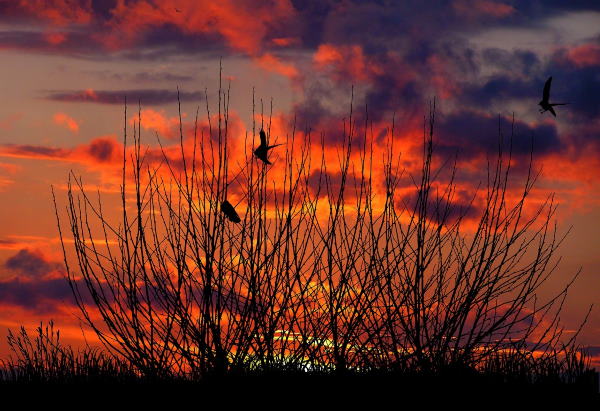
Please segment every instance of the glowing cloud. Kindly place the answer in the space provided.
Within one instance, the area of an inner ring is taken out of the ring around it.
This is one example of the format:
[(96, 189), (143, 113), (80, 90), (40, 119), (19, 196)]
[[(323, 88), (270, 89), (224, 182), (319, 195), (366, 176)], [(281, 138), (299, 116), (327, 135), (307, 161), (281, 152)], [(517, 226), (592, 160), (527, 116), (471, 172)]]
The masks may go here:
[[(170, 139), (175, 138), (178, 134), (179, 121), (178, 117), (166, 117), (164, 110), (143, 109), (141, 112), (141, 127), (147, 130), (152, 130), (158, 133), (162, 137)], [(139, 120), (136, 114), (130, 118), (129, 123), (133, 124)]]
[(267, 53), (257, 58), (259, 66), (268, 71), (276, 72), (277, 73), (290, 78), (294, 78), (298, 76), (299, 73), (296, 67), (292, 64), (285, 63), (275, 56)]
[(71, 117), (64, 113), (61, 112), (54, 114), (53, 119), (55, 124), (62, 126), (68, 129), (74, 133), (78, 133), (79, 131), (79, 124)]

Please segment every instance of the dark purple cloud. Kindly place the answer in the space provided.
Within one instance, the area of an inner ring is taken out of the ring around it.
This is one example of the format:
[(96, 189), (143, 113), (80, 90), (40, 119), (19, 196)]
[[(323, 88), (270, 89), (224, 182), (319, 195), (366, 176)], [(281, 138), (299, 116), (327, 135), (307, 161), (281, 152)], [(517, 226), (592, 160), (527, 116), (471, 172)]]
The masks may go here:
[(185, 82), (194, 80), (194, 77), (185, 75), (178, 75), (170, 73), (163, 73), (141, 72), (137, 72), (131, 76), (131, 80), (135, 82), (142, 83), (152, 83), (157, 81), (178, 82)]
[(15, 242), (17, 241), (5, 239), (0, 239), (0, 248), (12, 248), (19, 243)]
[(528, 18), (544, 16), (549, 16), (564, 12), (583, 11), (600, 11), (600, 4), (593, 0), (572, 0), (568, 1), (556, 0), (533, 0), (525, 2), (516, 0), (509, 0), (503, 2), (514, 5), (519, 11), (519, 15), (514, 16), (515, 19)]
[(466, 111), (440, 117), (436, 127), (438, 137), (435, 143), (437, 153), (443, 156), (458, 156), (459, 161), (497, 151), (501, 131), (506, 149), (511, 143), (513, 155), (528, 156), (531, 152), (532, 137), (534, 145), (534, 154), (543, 154), (552, 153), (564, 150), (565, 146), (558, 137), (556, 126), (547, 124), (531, 125), (523, 121), (515, 120), (514, 125), (514, 135), (511, 142), (510, 138), (513, 128), (512, 119), (502, 116), (492, 116), (472, 111)]
[(89, 75), (103, 80), (114, 81), (119, 81), (131, 83), (145, 83), (168, 82), (175, 84), (191, 81), (195, 79), (193, 76), (176, 74), (167, 72), (141, 71), (134, 73), (124, 73), (108, 70), (91, 70), (87, 71), (83, 71), (82, 74)]
[[(52, 92), (48, 94), (46, 98), (53, 101), (87, 103), (112, 104), (123, 105), (126, 97), (130, 101), (136, 102), (140, 101), (142, 105), (158, 105), (177, 102), (178, 96), (178, 91), (158, 89), (139, 89), (137, 90), (85, 90)], [(182, 102), (189, 101), (200, 101), (204, 99), (204, 92), (197, 91), (193, 92), (185, 92), (183, 91), (179, 93), (179, 97)]]
[(547, 68), (548, 75), (553, 75), (553, 79), (551, 93), (551, 99), (556, 102), (565, 102), (570, 104), (565, 107), (559, 107), (560, 111), (560, 115), (564, 113), (571, 113), (575, 115), (577, 121), (585, 120), (590, 121), (596, 119), (600, 116), (600, 65), (593, 65), (585, 67), (578, 67), (563, 60), (555, 61)]
[[(494, 102), (500, 102), (509, 99), (529, 99), (533, 104), (537, 104), (537, 99), (541, 99), (541, 91), (543, 87), (543, 81), (534, 82), (530, 80), (515, 79), (505, 75), (498, 75), (490, 78), (482, 84), (470, 85), (464, 87), (460, 94), (459, 99), (470, 105), (485, 107)], [(542, 88), (538, 87), (541, 83)]]
[(5, 261), (4, 267), (16, 273), (25, 277), (38, 278), (54, 272), (62, 272), (64, 269), (62, 264), (60, 263), (47, 260), (40, 252), (26, 249), (22, 249)]
[[(338, 47), (359, 44), (368, 64), (381, 68), (371, 72), (362, 95), (355, 98), (356, 107), (368, 105), (371, 119), (379, 120), (395, 112), (422, 116), (428, 101), (435, 96), (443, 98), (438, 108), (449, 115), (448, 121), (439, 123), (437, 129), (443, 137), (442, 148), (449, 148), (470, 156), (495, 149), (498, 135), (497, 109), (505, 113), (503, 103), (509, 100), (528, 101), (534, 110), (540, 98), (544, 82), (550, 74), (556, 78), (553, 93), (556, 101), (571, 102), (558, 114), (564, 130), (573, 127), (572, 121), (591, 121), (600, 114), (600, 80), (597, 67), (558, 66), (558, 59), (550, 63), (527, 46), (511, 51), (494, 48), (475, 50), (467, 38), (489, 28), (532, 28), (532, 23), (570, 11), (600, 10), (599, 4), (589, 1), (563, 2), (528, 2), (504, 1), (486, 2), (500, 6), (512, 6), (515, 10), (502, 16), (483, 13), (475, 19), (458, 11), (452, 1), (432, 2), (411, 1), (394, 3), (350, 1), (341, 6), (335, 2), (294, 1), (309, 26), (310, 16), (315, 17), (314, 28), (304, 46), (331, 44)], [(531, 135), (535, 137), (536, 153), (548, 153), (564, 149), (568, 141), (561, 142), (554, 126), (529, 124), (521, 119), (528, 113), (516, 113), (515, 131), (520, 139), (513, 141), (515, 152), (525, 153), (530, 150)], [(313, 124), (322, 124), (347, 113), (322, 110), (335, 104), (324, 104), (328, 98), (340, 100), (337, 93), (318, 93), (319, 103), (315, 104), (315, 93), (308, 93), (308, 99), (296, 106), (302, 119), (311, 120)], [(357, 80), (351, 71), (337, 70), (335, 87), (349, 89)], [(510, 133), (510, 123), (505, 118), (501, 122), (505, 132)], [(477, 1), (463, 3), (476, 5)], [(306, 85), (315, 84), (311, 79)], [(572, 109), (574, 117), (567, 113)]]
[[(436, 224), (442, 224), (446, 225), (455, 223), (458, 219), (467, 219), (474, 218), (480, 215), (480, 211), (473, 202), (472, 195), (463, 190), (458, 190), (452, 199), (444, 198), (436, 198), (434, 190), (430, 193), (426, 203), (425, 212), (426, 219)], [(397, 210), (408, 210), (409, 213), (417, 209), (418, 201), (418, 191), (414, 191), (416, 192), (396, 201)]]
[(61, 158), (65, 156), (70, 152), (68, 150), (59, 148), (42, 146), (25, 145), (8, 144), (1, 146), (8, 155), (22, 156), (20, 155), (29, 156), (42, 157)]
[[(499, 49), (490, 49), (483, 52), (478, 63), (475, 53), (461, 35), (477, 32), (489, 27), (531, 27), (531, 22), (569, 11), (598, 10), (599, 6), (592, 1), (550, 2), (533, 1), (524, 3), (511, 0), (412, 1), (394, 2), (370, 1), (292, 0), (293, 13), (283, 23), (266, 25), (262, 51), (268, 51), (274, 39), (287, 37), (299, 38), (291, 47), (315, 51), (321, 44), (346, 45), (359, 45), (369, 60), (383, 69), (371, 77), (364, 98), (357, 99), (357, 103), (365, 103), (372, 108), (371, 115), (375, 120), (394, 110), (421, 107), (434, 95), (429, 87), (434, 75), (451, 77), (465, 87), (461, 94), (468, 104), (486, 104), (495, 99), (530, 97), (539, 93), (536, 80), (542, 77), (543, 68), (538, 56), (530, 50), (503, 51)], [(75, 28), (65, 27), (66, 39), (56, 44), (48, 44), (47, 33), (27, 30), (0, 33), (0, 43), (22, 48), (73, 51), (89, 55), (96, 53), (100, 56), (117, 55), (121, 57), (160, 59), (175, 54), (189, 56), (201, 52), (219, 55), (231, 53), (218, 31), (194, 32), (180, 28), (176, 22), (144, 25), (129, 45), (112, 50), (99, 44), (97, 39), (103, 37), (117, 18), (115, 1), (92, 3), (76, 2), (81, 12), (68, 14), (72, 20), (81, 15), (90, 15), (88, 24)], [(147, 105), (175, 102), (174, 92), (165, 90), (118, 90), (114, 91), (98, 91), (96, 99), (83, 91), (53, 93), (48, 97), (52, 100), (120, 104), (126, 91), (134, 101), (140, 99)], [(48, 20), (48, 14), (7, 1), (0, 1), (0, 8), (11, 21)], [(501, 68), (506, 72), (481, 82), (464, 81), (465, 76), (472, 78), (479, 74), (480, 63)], [(399, 57), (418, 74), (413, 80), (399, 82), (394, 72), (403, 69), (396, 64)], [(445, 73), (433, 73), (431, 57), (441, 60)], [(202, 100), (202, 92), (182, 93), (182, 100)], [(141, 73), (137, 82), (161, 80)], [(472, 5), (476, 18), (456, 4)], [(186, 81), (181, 76), (166, 77), (165, 81)], [(348, 88), (356, 79), (346, 77), (344, 87)], [(315, 100), (309, 95), (305, 105), (310, 105)], [(587, 109), (586, 114), (594, 114), (595, 110)], [(138, 3), (129, 0), (127, 6)], [(505, 11), (496, 14), (495, 9)], [(476, 7), (483, 2), (485, 7)]]
[(79, 31), (63, 31), (59, 30), (53, 31), (19, 30), (6, 30), (0, 32), (0, 49), (7, 49), (23, 51), (35, 53), (55, 55), (64, 55), (75, 58), (95, 59), (97, 60), (101, 58), (106, 59), (106, 50), (93, 36), (93, 31), (89, 32)]
[(72, 292), (67, 280), (63, 278), (53, 279), (37, 279), (33, 281), (25, 281), (18, 278), (7, 281), (0, 281), (0, 304), (5, 304), (14, 305), (41, 313), (51, 313), (56, 311), (62, 303), (74, 303)]
[(96, 139), (89, 145), (88, 150), (89, 154), (100, 162), (106, 162), (110, 161), (112, 155), (115, 150), (116, 145), (114, 140), (104, 139)]
[[(284, 61), (296, 63), (297, 51), (309, 56), (325, 44), (335, 47), (358, 47), (366, 66), (360, 74), (348, 69), (346, 60), (329, 71), (325, 68), (313, 76), (310, 72), (299, 81), (305, 96), (293, 108), (300, 129), (310, 128), (325, 133), (328, 143), (340, 141), (340, 120), (348, 115), (349, 91), (353, 84), (357, 85), (355, 99), (356, 119), (360, 124), (364, 106), (368, 107), (370, 119), (376, 121), (390, 118), (392, 112), (399, 112), (405, 117), (421, 117), (433, 96), (442, 100), (440, 111), (454, 117), (445, 133), (445, 144), (451, 148), (463, 147), (466, 153), (473, 153), (491, 145), (477, 142), (475, 152), (469, 139), (450, 140), (470, 129), (466, 118), (458, 119), (462, 112), (484, 112), (493, 117), (497, 111), (512, 111), (504, 102), (511, 100), (528, 101), (535, 108), (545, 80), (551, 74), (555, 79), (553, 95), (572, 104), (559, 112), (560, 130), (568, 130), (574, 122), (591, 121), (600, 114), (600, 86), (596, 67), (578, 67), (558, 58), (550, 61), (525, 43), (521, 48), (509, 51), (498, 48), (476, 49), (472, 40), (488, 29), (545, 27), (548, 18), (576, 11), (600, 10), (598, 3), (590, 0), (565, 2), (559, 0), (522, 2), (514, 0), (459, 0), (386, 2), (382, 1), (290, 0), (291, 11), (277, 20), (264, 25), (256, 47), (236, 47), (237, 42), (220, 29), (193, 30), (161, 8), (156, 8), (161, 14), (148, 21), (136, 18), (127, 20), (140, 1), (77, 2), (79, 13), (66, 13), (70, 23), (87, 18), (87, 23), (54, 25), (48, 13), (0, 0), (3, 18), (15, 22), (37, 22), (37, 30), (8, 30), (0, 33), (0, 45), (42, 52), (64, 53), (87, 58), (141, 59), (162, 60), (174, 56), (192, 57), (202, 53), (211, 57), (241, 54), (254, 58), (282, 48), (273, 40), (291, 38)], [(134, 88), (129, 90), (69, 91), (50, 92), (46, 97), (52, 101), (122, 104), (125, 96), (146, 106), (176, 103), (175, 90)], [(555, 128), (521, 123), (521, 135), (535, 134), (539, 152), (548, 152), (561, 147)], [(167, 73), (156, 74), (142, 72), (120, 78), (135, 83), (190, 81), (191, 77)], [(135, 23), (130, 32), (123, 27), (123, 39), (109, 35), (119, 24), (128, 21)], [(181, 101), (200, 101), (205, 97), (202, 91), (181, 92)], [(93, 152), (101, 159), (110, 155), (108, 146)], [(64, 34), (64, 39), (53, 42), (47, 30)], [(478, 134), (482, 131), (482, 117), (471, 120)], [(252, 3), (240, 1), (231, 3), (245, 9)], [(159, 3), (149, 1), (146, 6), (153, 10)], [(516, 118), (520, 120), (530, 113), (517, 113)]]
[(532, 51), (521, 49), (511, 51), (495, 48), (489, 48), (482, 50), (480, 58), (482, 63), (501, 69), (505, 75), (512, 73), (522, 76), (528, 76), (535, 75), (541, 71), (542, 67), (542, 62), (538, 56)]
[(10, 304), (45, 313), (56, 311), (57, 305), (67, 301), (71, 301), (71, 290), (66, 279), (61, 277), (57, 278), (52, 277), (53, 274), (65, 275), (65, 269), (62, 263), (50, 260), (37, 250), (22, 249), (6, 260), (3, 267), (7, 272), (17, 274), (17, 276), (5, 281), (0, 281), (0, 304)]

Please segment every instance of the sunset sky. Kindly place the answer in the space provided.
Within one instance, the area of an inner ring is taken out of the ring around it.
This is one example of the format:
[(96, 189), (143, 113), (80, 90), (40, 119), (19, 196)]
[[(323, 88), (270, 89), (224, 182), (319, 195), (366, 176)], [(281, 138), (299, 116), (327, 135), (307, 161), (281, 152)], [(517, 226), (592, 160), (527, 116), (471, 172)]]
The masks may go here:
[[(177, 87), (180, 91), (184, 125), (190, 125), (198, 106), (205, 108), (205, 95), (214, 108), (221, 58), (224, 82), (231, 85), (231, 131), (239, 137), (252, 128), (252, 89), (267, 113), (272, 99), (275, 130), (282, 132), (295, 116), (298, 127), (325, 134), (326, 145), (338, 145), (342, 121), (348, 114), (353, 86), (355, 107), (366, 108), (378, 131), (395, 116), (397, 136), (408, 160), (419, 154), (423, 119), (434, 96), (437, 104), (436, 145), (439, 156), (457, 157), (464, 190), (474, 189), (482, 179), (486, 160), (497, 144), (499, 126), (508, 136), (514, 114), (514, 155), (517, 162), (527, 161), (533, 137), (535, 166), (543, 172), (536, 186), (540, 198), (554, 191), (559, 206), (557, 217), (560, 233), (573, 228), (559, 252), (563, 260), (548, 289), (559, 290), (581, 266), (582, 273), (570, 291), (561, 319), (568, 330), (575, 331), (591, 305), (596, 305), (580, 337), (600, 362), (600, 5), (597, 0), (442, 0), (372, 1), (354, 0), (0, 0), (0, 358), (7, 353), (6, 329), (54, 319), (72, 341), (81, 341), (76, 309), (66, 282), (50, 188), (54, 184), (59, 201), (64, 200), (68, 170), (83, 176), (85, 183), (109, 193), (118, 192), (125, 95), (134, 107), (141, 102), (142, 134), (149, 144), (156, 145), (156, 132), (167, 145), (178, 143)], [(557, 107), (557, 117), (538, 111), (543, 87), (548, 76), (553, 76), (552, 100), (570, 105)], [(128, 114), (128, 126), (132, 126), (132, 112)]]

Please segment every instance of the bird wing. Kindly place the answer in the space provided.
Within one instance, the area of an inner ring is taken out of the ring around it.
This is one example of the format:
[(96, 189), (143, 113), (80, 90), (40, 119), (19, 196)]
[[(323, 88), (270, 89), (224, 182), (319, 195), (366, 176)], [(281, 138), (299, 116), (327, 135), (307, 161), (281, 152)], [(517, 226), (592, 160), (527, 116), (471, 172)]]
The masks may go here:
[(554, 117), (556, 117), (556, 113), (552, 106), (550, 106), (548, 110), (552, 113)]
[(261, 147), (262, 146), (267, 146), (267, 140), (266, 135), (263, 129), (261, 129), (259, 134), (260, 134)]
[(543, 92), (543, 100), (545, 101), (549, 101), (550, 90), (552, 81), (552, 77), (553, 76), (549, 77), (545, 84)]

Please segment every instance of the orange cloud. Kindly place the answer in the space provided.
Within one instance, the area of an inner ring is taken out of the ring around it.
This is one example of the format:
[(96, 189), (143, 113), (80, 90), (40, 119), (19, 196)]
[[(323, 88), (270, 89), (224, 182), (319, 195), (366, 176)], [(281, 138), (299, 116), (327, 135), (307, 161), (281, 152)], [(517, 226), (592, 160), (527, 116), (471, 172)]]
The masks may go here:
[(116, 141), (116, 136), (98, 137), (87, 144), (80, 145), (74, 148), (66, 148), (28, 145), (16, 145), (12, 144), (0, 146), (0, 157), (48, 160), (76, 163), (81, 163), (90, 166), (122, 161), (122, 145)]
[(16, 174), (16, 172), (21, 168), (18, 166), (13, 164), (5, 163), (0, 163), (0, 171), (2, 171), (9, 174)]
[[(177, 116), (169, 117), (166, 116), (164, 110), (143, 109), (140, 114), (141, 116), (141, 124), (142, 128), (157, 132), (162, 137), (172, 139), (179, 136), (179, 119)], [(138, 121), (138, 115), (133, 115), (128, 122), (132, 125)], [(185, 117), (184, 113), (181, 117)]]
[[(124, 148), (117, 135), (108, 135), (93, 139), (88, 143), (69, 148), (63, 147), (20, 144), (10, 144), (0, 145), (0, 157), (50, 161), (65, 163), (81, 164), (87, 170), (99, 173), (98, 182), (102, 191), (118, 192), (120, 182)], [(154, 136), (142, 136), (144, 146), (149, 143), (144, 154), (146, 164), (155, 165), (164, 161), (164, 155), (170, 160), (173, 169), (180, 170), (182, 166), (181, 151), (179, 141), (159, 147)], [(243, 145), (246, 129), (239, 116), (233, 111), (229, 111), (227, 130), (230, 147), (243, 147), (239, 150), (230, 150), (232, 165), (240, 164), (243, 166), (251, 157), (251, 147), (244, 151)], [(148, 109), (142, 112), (142, 130), (153, 130), (161, 133), (160, 137), (173, 138), (179, 138), (179, 117), (167, 117), (164, 113)], [(184, 151), (189, 158), (193, 157), (195, 125), (193, 121), (185, 121), (185, 115), (182, 115), (184, 121), (182, 125), (184, 137)], [(211, 135), (208, 121), (199, 121), (196, 129), (198, 141), (207, 141)], [(130, 137), (126, 157), (130, 160), (134, 150)], [(211, 116), (213, 127), (218, 124), (217, 114)], [(132, 125), (138, 118), (133, 116), (127, 121)], [(213, 128), (212, 133), (213, 142), (216, 137), (216, 132)], [(164, 167), (163, 172), (168, 173), (168, 169)]]
[(267, 53), (257, 58), (256, 61), (258, 62), (259, 66), (266, 70), (278, 73), (289, 78), (293, 78), (297, 77), (299, 73), (296, 67), (292, 64), (285, 63), (275, 56), (269, 53)]
[(74, 133), (78, 133), (79, 131), (79, 124), (72, 118), (66, 114), (61, 112), (59, 112), (54, 115), (53, 119), (55, 124), (62, 126), (63, 126), (68, 129)]
[[(8, 174), (12, 175), (16, 173), (19, 168), (17, 165), (6, 163), (0, 163), (0, 186), (0, 191), (4, 191), (5, 188), (13, 184), (15, 181), (11, 178), (5, 175), (1, 175), (2, 174)], [(0, 246), (1, 249), (1, 243)]]
[(13, 184), (14, 184), (15, 181), (11, 179), (6, 177), (0, 176), (0, 192), (5, 190), (5, 188)]
[(510, 5), (499, 2), (488, 0), (457, 0), (452, 4), (457, 13), (468, 17), (489, 16), (500, 18), (506, 17), (514, 13), (515, 9)]
[[(0, 237), (0, 250), (18, 250), (28, 248), (33, 248), (39, 250), (43, 250), (45, 255), (49, 255), (55, 259), (60, 259), (60, 255), (56, 253), (60, 250), (56, 247), (60, 244), (60, 238), (58, 237), (51, 238), (39, 236), (23, 235), (10, 234)], [(69, 239), (65, 239), (66, 242), (70, 242)]]

